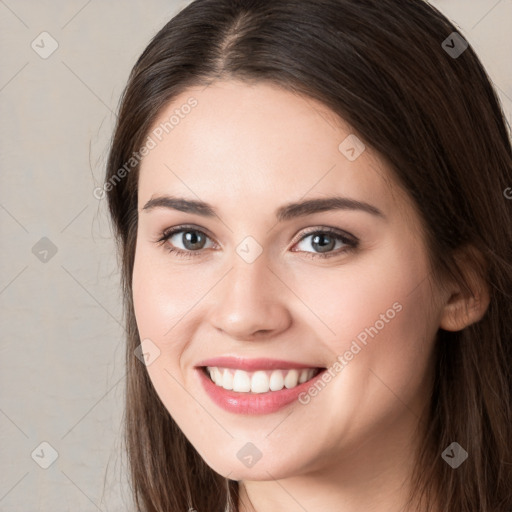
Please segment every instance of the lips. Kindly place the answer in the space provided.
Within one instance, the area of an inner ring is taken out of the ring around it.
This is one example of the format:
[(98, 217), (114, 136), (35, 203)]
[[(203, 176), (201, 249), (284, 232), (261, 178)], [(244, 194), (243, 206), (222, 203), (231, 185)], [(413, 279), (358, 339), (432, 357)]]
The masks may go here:
[[(327, 368), (299, 362), (264, 358), (254, 359), (246, 359), (238, 357), (218, 357), (202, 361), (196, 366), (197, 374), (203, 389), (213, 402), (225, 410), (240, 414), (266, 414), (274, 412), (296, 401), (300, 394), (304, 392), (322, 376)], [(281, 372), (288, 382), (283, 384), (279, 382), (271, 386), (272, 376), (280, 376)], [(257, 384), (247, 377), (256, 375)], [(222, 374), (223, 379), (219, 382), (218, 377)], [(226, 382), (228, 387), (223, 387)]]

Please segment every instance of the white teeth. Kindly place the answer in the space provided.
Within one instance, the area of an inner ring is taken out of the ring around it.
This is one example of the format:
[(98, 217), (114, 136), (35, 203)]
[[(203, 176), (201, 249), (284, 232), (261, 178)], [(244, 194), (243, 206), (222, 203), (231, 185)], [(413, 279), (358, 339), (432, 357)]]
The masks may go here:
[(231, 372), (226, 369), (222, 372), (220, 372), (222, 377), (221, 385), (224, 389), (229, 390), (233, 389), (233, 384), (234, 380), (233, 375)]
[(207, 371), (215, 384), (220, 387), (237, 392), (265, 393), (271, 391), (278, 391), (284, 388), (290, 389), (309, 380), (318, 373), (318, 368), (305, 369), (275, 370), (260, 370), (253, 372), (247, 372), (243, 370), (213, 367), (207, 367)]
[(269, 378), (265, 371), (256, 371), (252, 376), (250, 390), (254, 393), (261, 393), (269, 391)]
[(295, 387), (297, 384), (299, 375), (297, 370), (291, 369), (293, 370), (289, 370), (289, 371), (285, 378), (284, 383), (285, 387), (289, 389)]
[(213, 380), (217, 385), (222, 386), (223, 376), (219, 368), (215, 367), (213, 369)]
[[(241, 370), (236, 370), (234, 374), (233, 382), (233, 390), (240, 392), (249, 392), (251, 389), (251, 381), (249, 375), (245, 372)], [(225, 370), (225, 376), (228, 370)]]
[(308, 371), (307, 369), (303, 369), (300, 374), (299, 381), (300, 385), (301, 384), (307, 381), (309, 377), (308, 376)]
[(283, 372), (279, 371), (274, 371), (271, 375), (270, 380), (269, 387), (271, 391), (277, 391), (281, 390), (284, 386), (284, 381)]

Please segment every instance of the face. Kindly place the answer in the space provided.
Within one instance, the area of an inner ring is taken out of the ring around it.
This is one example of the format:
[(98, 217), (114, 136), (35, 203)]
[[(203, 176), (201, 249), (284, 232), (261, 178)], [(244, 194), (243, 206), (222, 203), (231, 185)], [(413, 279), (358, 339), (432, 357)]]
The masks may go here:
[[(349, 126), (321, 104), (268, 84), (231, 81), (186, 90), (162, 111), (150, 134), (152, 147), (141, 163), (138, 194), (139, 218), (133, 278), (133, 299), (139, 335), (152, 355), (146, 368), (160, 399), (194, 447), (215, 471), (234, 480), (278, 478), (321, 471), (349, 460), (361, 460), (361, 453), (383, 452), (394, 439), (393, 449), (409, 443), (430, 389), (433, 341), (440, 322), (420, 222), (414, 207), (396, 183), (386, 163), (372, 149), (357, 142)], [(207, 376), (202, 366), (219, 367), (211, 372), (217, 383)], [(208, 204), (192, 210), (187, 200)]]

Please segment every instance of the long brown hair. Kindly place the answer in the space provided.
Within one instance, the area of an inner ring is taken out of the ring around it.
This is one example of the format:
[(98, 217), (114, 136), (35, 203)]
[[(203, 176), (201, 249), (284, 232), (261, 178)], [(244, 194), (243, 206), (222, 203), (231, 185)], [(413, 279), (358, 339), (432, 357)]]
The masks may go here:
[[(460, 266), (460, 254), (467, 254), (490, 287), (490, 303), (483, 319), (455, 333), (439, 329), (436, 344), (436, 366), (425, 439), (415, 467), (413, 498), (422, 500), (424, 512), (432, 510), (434, 501), (445, 512), (510, 512), (512, 503), (512, 199), (512, 152), (506, 120), (491, 82), (473, 49), (451, 35), (458, 30), (437, 10), (422, 0), (196, 0), (183, 9), (157, 33), (135, 64), (123, 94), (108, 161), (105, 186), (122, 266), (122, 281), (127, 338), (126, 355), (127, 373), (125, 436), (134, 499), (138, 510), (149, 512), (177, 511), (222, 512), (227, 502), (238, 512), (238, 483), (214, 472), (191, 446), (157, 396), (147, 372), (133, 352), (141, 342), (136, 325), (132, 300), (132, 278), (137, 228), (138, 164), (126, 165), (143, 144), (161, 108), (190, 86), (205, 85), (219, 79), (272, 82), (286, 89), (319, 100), (351, 125), (360, 138), (387, 160), (398, 181), (414, 201), (425, 229), (433, 275), (438, 279), (454, 278), (469, 297), (471, 290)], [(469, 458), (456, 471), (443, 461), (440, 453), (455, 440), (469, 452)]]

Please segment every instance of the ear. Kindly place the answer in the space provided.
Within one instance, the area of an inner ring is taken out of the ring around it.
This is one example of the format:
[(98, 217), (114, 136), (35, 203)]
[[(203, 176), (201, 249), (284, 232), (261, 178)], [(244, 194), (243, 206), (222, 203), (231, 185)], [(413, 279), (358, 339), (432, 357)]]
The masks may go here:
[(439, 327), (448, 331), (460, 331), (469, 325), (477, 322), (481, 320), (487, 311), (490, 301), (489, 288), (486, 276), (486, 263), (482, 253), (473, 246), (467, 246), (457, 252), (455, 258), (471, 292), (470, 294), (456, 283), (452, 283), (448, 290), (448, 298), (441, 313), (441, 318)]

